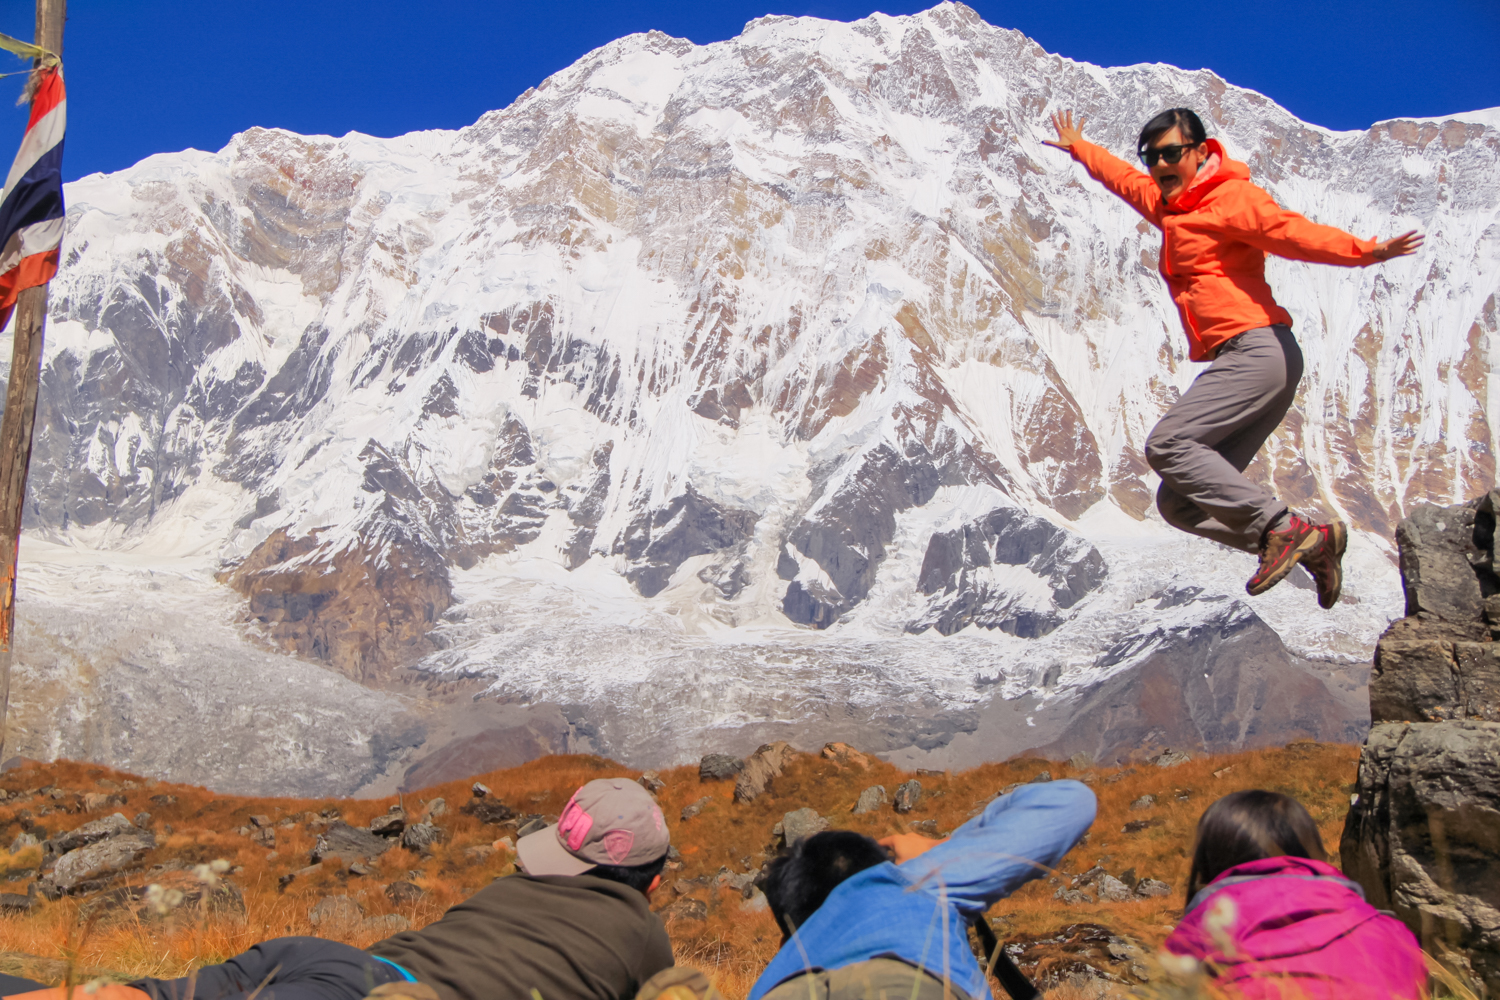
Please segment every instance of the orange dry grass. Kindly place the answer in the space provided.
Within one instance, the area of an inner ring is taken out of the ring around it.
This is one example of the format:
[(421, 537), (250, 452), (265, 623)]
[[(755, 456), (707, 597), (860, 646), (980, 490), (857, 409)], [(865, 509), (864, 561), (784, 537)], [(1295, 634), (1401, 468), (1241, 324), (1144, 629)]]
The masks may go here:
[[(160, 845), (145, 862), (227, 860), (240, 868), (230, 879), (243, 891), (247, 916), (142, 920), (134, 915), (81, 928), (76, 899), (47, 904), (24, 916), (0, 917), (0, 951), (71, 961), (82, 969), (103, 969), (129, 976), (179, 977), (200, 964), (220, 961), (267, 937), (316, 933), (307, 912), (324, 895), (346, 893), (359, 901), (368, 916), (398, 912), (420, 927), (512, 867), (513, 858), (502, 850), (481, 864), (466, 864), (464, 848), (490, 842), (500, 832), (456, 811), (470, 799), (470, 778), (403, 796), (408, 814), (415, 815), (434, 797), (445, 797), (449, 812), (437, 820), (449, 836), (427, 859), (397, 847), (376, 860), (373, 877), (348, 877), (332, 864), (279, 890), (278, 877), (306, 866), (316, 834), (301, 827), (277, 831), (276, 855), (232, 831), (257, 813), (282, 818), (335, 805), (351, 825), (363, 826), (397, 801), (257, 799), (212, 794), (202, 788), (137, 780), (140, 787), (119, 791), (128, 801), (107, 811), (150, 812)], [(1166, 899), (1066, 907), (1051, 898), (1058, 886), (1045, 877), (1001, 901), (992, 912), (998, 935), (1040, 934), (1080, 921), (1098, 922), (1154, 948), (1165, 937), (1179, 910), (1194, 826), (1202, 809), (1222, 794), (1242, 788), (1267, 788), (1292, 794), (1310, 808), (1334, 853), (1357, 761), (1357, 747), (1297, 743), (1288, 748), (1205, 758), (1174, 768), (1099, 768), (1090, 775), (1101, 808), (1087, 839), (1061, 865), (1069, 876), (1100, 862), (1114, 875), (1127, 869), (1171, 883), (1176, 894)], [(761, 866), (770, 847), (771, 828), (787, 811), (810, 805), (836, 825), (878, 836), (906, 830), (911, 822), (935, 818), (941, 832), (951, 831), (1003, 787), (1049, 769), (1054, 778), (1079, 777), (1065, 764), (1025, 758), (941, 776), (921, 776), (925, 796), (914, 812), (903, 818), (887, 808), (859, 817), (849, 813), (861, 790), (882, 783), (890, 794), (910, 775), (871, 757), (868, 769), (808, 755), (795, 760), (765, 795), (748, 804), (733, 804), (733, 782), (700, 782), (694, 767), (680, 767), (661, 773), (667, 787), (658, 795), (683, 860), (653, 901), (659, 909), (679, 899), (673, 882)], [(668, 921), (680, 962), (706, 969), (729, 1000), (741, 999), (779, 946), (780, 936), (769, 913), (744, 910), (738, 893), (693, 886), (688, 894), (709, 904), (708, 919)], [(556, 815), (576, 787), (591, 778), (640, 773), (596, 757), (562, 755), (478, 777), (517, 812)], [(50, 784), (78, 792), (95, 790), (100, 779), (121, 783), (132, 777), (94, 765), (62, 762), (5, 774), (0, 786), (11, 792)], [(383, 892), (384, 884), (407, 877), (427, 891), (417, 903), (396, 907)], [(99, 814), (53, 814), (35, 817), (52, 833), (72, 828)], [(21, 807), (37, 814), (51, 799), (31, 798), (0, 804), (0, 824), (10, 824)], [(1129, 835), (1120, 832), (1126, 821), (1159, 818), (1163, 824)], [(706, 796), (711, 800), (696, 818), (679, 822), (681, 808)], [(1159, 799), (1152, 809), (1131, 812), (1130, 803), (1148, 792)], [(36, 859), (0, 854), (0, 869), (12, 870)], [(355, 932), (341, 939), (364, 947), (383, 934)], [(162, 793), (178, 796), (170, 807), (149, 802)], [(24, 881), (0, 889), (24, 892)]]

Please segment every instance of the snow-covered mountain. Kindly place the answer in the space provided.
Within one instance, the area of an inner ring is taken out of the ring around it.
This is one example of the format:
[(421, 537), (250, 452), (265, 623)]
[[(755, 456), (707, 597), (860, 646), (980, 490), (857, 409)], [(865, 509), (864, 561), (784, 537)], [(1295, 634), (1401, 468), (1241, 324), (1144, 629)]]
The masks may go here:
[[(157, 563), (252, 650), (266, 643), (367, 686), (567, 705), (576, 740), (643, 763), (788, 733), (844, 735), (917, 762), (1037, 746), (1117, 752), (1126, 740), (1234, 746), (1294, 730), (1335, 737), (1357, 726), (1357, 665), (1400, 604), (1390, 536), (1411, 504), (1456, 502), (1493, 484), (1498, 435), (1490, 368), (1500, 320), (1500, 138), (1492, 112), (1331, 133), (1211, 74), (1156, 64), (1104, 69), (1054, 55), (947, 2), (919, 15), (851, 22), (768, 16), (707, 47), (653, 32), (612, 42), (466, 129), (382, 139), (249, 130), (216, 155), (187, 150), (71, 184), (64, 267), (55, 281), (27, 521), (52, 575), (21, 577), (43, 633), (70, 615), (67, 593), (109, 566)], [(1253, 471), (1298, 506), (1354, 525), (1346, 603), (1322, 614), (1302, 579), (1246, 602), (1250, 557), (1169, 531), (1150, 508), (1155, 483), (1140, 452), (1147, 430), (1196, 374), (1155, 264), (1160, 237), (1060, 152), (1043, 146), (1049, 110), (1077, 108), (1092, 139), (1126, 156), (1144, 119), (1172, 105), (1192, 106), (1283, 205), (1365, 236), (1428, 231), (1419, 256), (1360, 271), (1273, 261), (1269, 272), (1309, 360), (1298, 405)], [(58, 712), (86, 713), (77, 674), (24, 650), (33, 712), (27, 746), (87, 756), (93, 743), (42, 738)], [(1271, 693), (1295, 690), (1311, 716), (1255, 719)], [(1024, 722), (995, 722), (995, 695), (1036, 707)], [(1118, 681), (1173, 662), (1165, 690)], [(1208, 688), (1167, 712), (1160, 690), (1185, 692), (1202, 671)], [(1133, 730), (1095, 723), (1135, 698)], [(1260, 665), (1214, 676), (1231, 648)], [(122, 586), (117, 609), (148, 598)]]

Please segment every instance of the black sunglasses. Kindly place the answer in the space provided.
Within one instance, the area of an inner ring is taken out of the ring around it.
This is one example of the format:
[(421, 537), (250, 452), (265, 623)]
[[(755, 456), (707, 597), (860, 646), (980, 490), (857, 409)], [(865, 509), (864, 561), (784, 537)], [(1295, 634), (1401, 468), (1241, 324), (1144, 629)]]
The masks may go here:
[(1160, 147), (1142, 147), (1139, 151), (1140, 159), (1149, 167), (1155, 166), (1159, 158), (1171, 166), (1177, 164), (1187, 150), (1196, 148), (1198, 144), (1170, 144)]

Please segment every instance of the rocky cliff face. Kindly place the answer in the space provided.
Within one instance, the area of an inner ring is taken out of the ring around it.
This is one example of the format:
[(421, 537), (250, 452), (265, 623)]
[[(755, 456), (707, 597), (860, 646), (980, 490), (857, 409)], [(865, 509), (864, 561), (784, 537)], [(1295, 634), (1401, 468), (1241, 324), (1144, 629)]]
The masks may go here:
[(491, 695), (615, 707), (638, 722), (658, 710), (651, 686), (687, 687), (685, 731), (749, 732), (738, 702), (795, 725), (814, 711), (800, 691), (848, 682), (851, 713), (918, 690), (944, 718), (994, 695), (1078, 693), (1122, 669), (1109, 651), (1159, 631), (1136, 607), (1172, 590), (1176, 615), (1213, 623), (1251, 567), (1207, 543), (1173, 538), (1151, 512), (1144, 433), (1196, 374), (1155, 266), (1158, 236), (1042, 140), (1047, 109), (1072, 105), (1089, 117), (1095, 140), (1127, 153), (1139, 124), (1162, 106), (1192, 104), (1277, 198), (1316, 219), (1367, 234), (1420, 227), (1437, 234), (1417, 260), (1360, 272), (1275, 261), (1270, 270), (1310, 361), (1299, 404), (1252, 472), (1302, 507), (1343, 516), (1357, 528), (1348, 604), (1313, 618), (1308, 595), (1284, 586), (1254, 612), (1302, 656), (1362, 659), (1387, 616), (1388, 533), (1411, 503), (1471, 494), (1494, 479), (1489, 350), (1500, 323), (1500, 132), (1480, 116), (1330, 134), (1215, 76), (1156, 65), (1104, 70), (1056, 56), (952, 3), (918, 15), (843, 23), (770, 16), (709, 47), (651, 32), (610, 43), (469, 128), (382, 140), (249, 130), (218, 154), (174, 153), (70, 185), (69, 237), (53, 303), (28, 513), (30, 530), (72, 544), (191, 554), (243, 597), (243, 621), (279, 647), (365, 683), (483, 681)]
[(1494, 491), (1460, 506), (1420, 506), (1398, 528), (1407, 616), (1393, 623), (1378, 644), (1369, 697), (1374, 726), (1361, 756), (1357, 796), (1349, 812), (1340, 849), (1346, 871), (1362, 883), (1375, 906), (1393, 909), (1436, 955), (1450, 949), (1491, 992), (1500, 991), (1500, 713), (1500, 663), (1491, 626), (1500, 589), (1495, 563), (1495, 531), (1500, 492)]

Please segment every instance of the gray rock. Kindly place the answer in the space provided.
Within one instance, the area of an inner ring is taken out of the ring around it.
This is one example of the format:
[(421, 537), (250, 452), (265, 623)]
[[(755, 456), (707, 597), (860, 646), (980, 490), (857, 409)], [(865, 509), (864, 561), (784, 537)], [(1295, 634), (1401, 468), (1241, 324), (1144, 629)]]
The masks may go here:
[(474, 865), (488, 862), (496, 853), (495, 847), (490, 844), (472, 845), (464, 849), (463, 856), (466, 864)]
[(272, 826), (273, 822), (269, 816), (261, 814), (249, 816), (249, 821), (251, 826), (257, 828), (268, 828)]
[(1066, 888), (1059, 888), (1053, 898), (1059, 900), (1068, 905), (1090, 904), (1094, 902), (1094, 896), (1086, 891)]
[(1093, 767), (1095, 762), (1093, 756), (1089, 753), (1085, 751), (1080, 751), (1073, 754), (1068, 760), (1069, 765), (1072, 769), (1082, 771)]
[(781, 825), (783, 840), (788, 847), (800, 840), (829, 828), (829, 821), (810, 807), (804, 807), (784, 814)]
[(398, 806), (388, 813), (376, 817), (371, 821), (369, 826), (370, 832), (378, 836), (387, 837), (399, 837), (406, 827), (406, 818), (404, 812)]
[(1043, 770), (1031, 779), (1028, 783), (1045, 783), (1053, 780), (1052, 773), (1048, 770)]
[(1428, 615), (1453, 623), (1478, 623), (1484, 619), (1484, 595), (1500, 592), (1500, 578), (1496, 577), (1494, 565), (1494, 540), (1496, 495), (1494, 491), (1468, 503), (1444, 507), (1418, 505), (1397, 527), (1396, 535), (1408, 617)]
[(910, 813), (921, 801), (923, 790), (920, 782), (915, 779), (910, 779), (897, 787), (895, 794), (893, 807), (896, 812), (903, 814)]
[(471, 791), (474, 798), (484, 798), (489, 796), (493, 793), (489, 787), (479, 782), (474, 782), (471, 787)]
[(149, 829), (152, 819), (152, 815), (148, 812), (142, 811), (136, 815), (132, 821), (133, 825), (141, 829)]
[(460, 812), (472, 815), (482, 823), (498, 825), (508, 822), (516, 818), (517, 814), (515, 810), (507, 806), (498, 799), (486, 797), (472, 798), (467, 804), (460, 808)]
[(1493, 874), (1500, 869), (1500, 657), (1492, 640), (1500, 636), (1500, 580), (1495, 571), (1496, 518), (1500, 492), (1493, 491), (1469, 503), (1446, 507), (1418, 506), (1396, 529), (1408, 616), (1392, 623), (1377, 646), (1370, 688), (1371, 711), (1376, 722), (1362, 751), (1357, 783), (1340, 846), (1344, 871), (1363, 885), (1372, 905), (1393, 910), (1431, 951), (1456, 948), (1491, 994), (1500, 994), (1500, 885)]
[(398, 905), (405, 905), (414, 903), (426, 895), (425, 891), (413, 882), (405, 880), (400, 880), (391, 883), (385, 887), (385, 893), (392, 902)]
[(1188, 762), (1192, 759), (1190, 754), (1184, 751), (1175, 750), (1168, 748), (1159, 755), (1151, 759), (1152, 763), (1161, 768), (1175, 767)]
[(712, 796), (705, 796), (686, 806), (681, 810), (680, 817), (682, 821), (687, 821), (699, 815), (706, 806), (712, 802)]
[(444, 831), (434, 824), (424, 821), (405, 828), (400, 837), (401, 844), (405, 849), (421, 853), (430, 853), (433, 845), (441, 842), (444, 838)]
[(359, 926), (364, 920), (363, 908), (355, 899), (343, 894), (323, 897), (308, 910), (308, 921), (325, 934), (339, 933)]
[(406, 917), (399, 914), (386, 914), (363, 919), (359, 925), (360, 932), (368, 934), (378, 934), (382, 936), (391, 936), (407, 930), (411, 927), (411, 923)]
[(264, 827), (253, 829), (250, 834), (250, 838), (256, 843), (268, 849), (274, 849), (277, 843), (275, 831), (272, 827)]
[(1120, 880), (1108, 874), (1103, 874), (1094, 883), (1099, 894), (1099, 899), (1114, 902), (1122, 902), (1131, 899), (1134, 895), (1130, 887)]
[(124, 806), (127, 801), (125, 796), (115, 793), (88, 792), (81, 796), (84, 812), (95, 812), (100, 810), (117, 806)]
[(1371, 714), (1373, 722), (1406, 721), (1436, 722), (1452, 719), (1475, 719), (1500, 722), (1500, 644), (1489, 642), (1453, 642), (1442, 640), (1404, 640), (1385, 638), (1377, 645), (1370, 685)]
[(655, 771), (646, 771), (637, 779), (638, 783), (653, 795), (661, 791), (666, 788), (665, 782), (661, 780), (660, 775)]
[(61, 892), (71, 892), (84, 883), (117, 873), (133, 866), (156, 845), (154, 836), (147, 832), (138, 831), (132, 834), (113, 836), (71, 851), (61, 856), (49, 877), (50, 882)]
[(424, 819), (437, 818), (446, 814), (447, 808), (446, 802), (444, 798), (438, 797), (429, 802), (423, 811), (423, 815)]
[(21, 832), (12, 842), (9, 848), (9, 852), (14, 855), (29, 847), (37, 846), (40, 843), (36, 836), (28, 832)]
[(738, 892), (743, 896), (748, 896), (753, 890), (755, 884), (761, 873), (758, 869), (742, 873), (733, 872), (724, 867), (713, 879), (711, 885), (716, 890), (724, 888), (728, 888)]
[(710, 753), (700, 758), (699, 773), (700, 780), (724, 780), (735, 777), (744, 768), (744, 761), (731, 755), (719, 753)]
[(762, 891), (757, 888), (752, 888), (740, 905), (741, 912), (753, 913), (762, 912), (768, 910), (768, 901)]
[(853, 814), (863, 814), (875, 811), (887, 803), (889, 799), (885, 788), (881, 785), (876, 785), (863, 790), (852, 810)]
[(311, 855), (312, 861), (318, 863), (329, 857), (337, 858), (347, 865), (379, 856), (393, 847), (393, 841), (376, 835), (367, 830), (355, 828), (339, 819), (333, 823), (318, 837)]
[(1494, 878), (1500, 867), (1500, 723), (1467, 720), (1435, 723), (1385, 723), (1374, 727), (1361, 754), (1355, 801), (1348, 814), (1340, 847), (1344, 871), (1364, 887), (1370, 903), (1378, 908), (1393, 910), (1431, 951), (1441, 943), (1467, 954), (1475, 972), (1493, 994), (1500, 994), (1500, 885)]
[(35, 904), (34, 897), (16, 893), (0, 892), (0, 912), (13, 913), (28, 913)]
[(546, 828), (548, 824), (545, 818), (538, 816), (528, 820), (519, 827), (516, 834), (518, 839)]
[(1147, 793), (1131, 803), (1129, 808), (1132, 810), (1142, 810), (1153, 807), (1157, 800), (1155, 796)]
[(785, 741), (778, 741), (758, 748), (756, 752), (744, 761), (744, 766), (736, 778), (734, 798), (736, 802), (748, 802), (763, 794), (774, 778), (778, 776), (797, 752)]
[(689, 920), (700, 921), (706, 919), (708, 912), (706, 903), (696, 898), (686, 897), (671, 904), (660, 911), (660, 916), (668, 923), (678, 920)]
[(109, 816), (85, 824), (71, 831), (59, 834), (49, 840), (54, 853), (61, 855), (87, 845), (127, 833), (137, 832), (137, 828), (121, 813), (115, 813)]
[(1139, 881), (1135, 887), (1135, 893), (1142, 897), (1162, 897), (1171, 895), (1172, 890), (1169, 884), (1153, 878), (1146, 878)]

